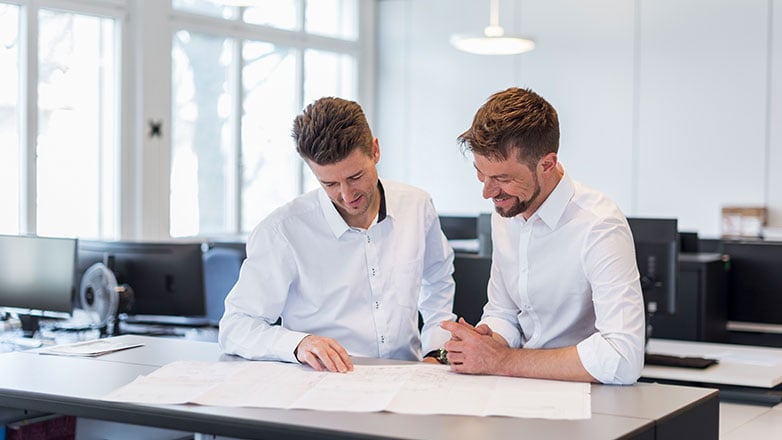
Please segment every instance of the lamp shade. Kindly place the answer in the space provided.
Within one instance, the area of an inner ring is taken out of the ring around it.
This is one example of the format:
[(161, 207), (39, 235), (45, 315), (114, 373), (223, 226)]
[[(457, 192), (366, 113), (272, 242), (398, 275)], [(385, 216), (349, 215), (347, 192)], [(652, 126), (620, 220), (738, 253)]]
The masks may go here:
[(490, 23), (484, 30), (483, 35), (457, 34), (452, 36), (450, 40), (451, 44), (458, 49), (469, 53), (485, 55), (507, 55), (518, 54), (530, 51), (535, 48), (535, 44), (533, 40), (517, 36), (505, 35), (504, 29), (499, 24), (499, 9), (498, 0), (490, 0)]
[(509, 55), (518, 54), (530, 51), (534, 49), (535, 45), (534, 41), (524, 38), (512, 36), (497, 36), (497, 37), (482, 35), (467, 35), (462, 34), (452, 36), (450, 41), (453, 46), (462, 51), (475, 54), (486, 55)]

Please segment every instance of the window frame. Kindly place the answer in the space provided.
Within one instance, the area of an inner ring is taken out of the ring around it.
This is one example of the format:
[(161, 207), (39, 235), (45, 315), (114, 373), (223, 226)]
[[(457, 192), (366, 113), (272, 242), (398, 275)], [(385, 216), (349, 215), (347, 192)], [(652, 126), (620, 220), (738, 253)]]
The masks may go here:
[[(37, 217), (37, 180), (38, 176), (37, 163), (37, 149), (39, 108), (38, 104), (39, 12), (43, 10), (109, 19), (115, 20), (115, 35), (118, 39), (116, 64), (117, 68), (116, 113), (116, 135), (117, 155), (122, 155), (124, 130), (123, 115), (123, 107), (125, 75), (122, 74), (124, 63), (123, 57), (126, 29), (127, 11), (123, 0), (37, 0), (33, 1), (17, 0), (3, 0), (3, 3), (19, 6), (20, 25), (19, 34), (19, 64), (20, 110), (19, 114), (20, 160), (19, 229), (19, 234), (36, 234), (38, 230)], [(115, 223), (110, 227), (115, 231), (119, 231), (121, 226), (122, 209), (115, 213)], [(122, 182), (122, 171), (117, 183), (121, 192)], [(99, 221), (99, 229), (102, 229), (103, 221)]]

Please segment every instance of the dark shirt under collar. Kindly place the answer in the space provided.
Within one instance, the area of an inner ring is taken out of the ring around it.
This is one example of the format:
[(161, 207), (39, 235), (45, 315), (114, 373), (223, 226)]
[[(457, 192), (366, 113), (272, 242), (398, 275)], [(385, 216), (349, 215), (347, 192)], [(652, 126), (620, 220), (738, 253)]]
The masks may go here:
[(387, 215), (387, 211), (385, 194), (384, 189), (379, 178), (377, 186), (378, 186), (380, 197), (379, 213), (378, 211), (377, 223), (378, 223), (385, 219)]

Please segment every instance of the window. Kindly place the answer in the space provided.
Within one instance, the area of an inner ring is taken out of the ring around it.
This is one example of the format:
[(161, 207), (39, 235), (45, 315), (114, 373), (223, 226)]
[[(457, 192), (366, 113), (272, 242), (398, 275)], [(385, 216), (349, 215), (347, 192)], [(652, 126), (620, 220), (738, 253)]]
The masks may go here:
[(21, 161), (20, 112), (21, 108), (19, 104), (20, 86), (19, 54), (20, 12), (18, 6), (5, 4), (0, 4), (0, 63), (3, 67), (0, 71), (0, 124), (0, 204), (3, 208), (0, 212), (0, 233), (13, 234), (20, 232), (19, 227), (21, 203)]
[[(118, 234), (118, 202), (119, 100), (118, 49), (119, 35), (115, 18), (60, 9), (37, 8), (23, 3), (20, 7), (0, 3), (0, 57), (4, 67), (0, 73), (3, 86), (0, 92), (0, 202), (4, 208), (0, 217), (0, 233), (36, 233), (40, 235), (112, 238)], [(24, 33), (22, 24), (27, 13), (36, 18), (35, 33)]]
[[(170, 217), (170, 234), (175, 237), (190, 236), (215, 236), (247, 233), (272, 210), (317, 184), (297, 154), (290, 135), (293, 119), (306, 104), (322, 96), (337, 96), (356, 100), (358, 92), (358, 0), (258, 0), (249, 7), (226, 6), (237, 1), (173, 0), (175, 25), (172, 50), (172, 102), (173, 116)], [(197, 15), (208, 15), (210, 20), (199, 19)]]

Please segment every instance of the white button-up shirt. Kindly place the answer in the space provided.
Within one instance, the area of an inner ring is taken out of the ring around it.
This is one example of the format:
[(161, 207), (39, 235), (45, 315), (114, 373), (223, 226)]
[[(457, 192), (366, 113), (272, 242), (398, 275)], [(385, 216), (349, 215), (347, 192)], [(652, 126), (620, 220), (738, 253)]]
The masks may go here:
[(644, 306), (636, 262), (632, 235), (625, 217), (614, 203), (602, 194), (584, 186), (565, 175), (542, 205), (526, 222), (521, 215), (505, 219), (494, 212), (492, 220), (493, 261), (488, 291), (489, 300), (481, 320), (505, 338), (512, 347), (537, 348), (555, 348), (576, 345), (582, 365), (596, 379), (604, 383), (632, 383), (637, 380), (643, 367), (645, 328)]
[[(453, 319), (453, 252), (442, 231), (430, 196), (423, 191), (407, 185), (383, 180), (386, 217), (374, 222), (367, 230), (349, 227), (322, 189), (312, 191), (279, 208), (259, 224), (248, 238), (247, 255), (236, 284), (225, 300), (225, 312), (220, 322), (219, 343), (224, 352), (252, 359), (277, 360), (295, 362), (294, 350), (305, 336), (311, 334), (335, 338), (351, 355), (419, 361), (425, 353), (443, 346), (451, 335), (439, 327), (439, 322)], [(424, 320), (424, 326), (419, 334), (418, 319), (419, 310)], [(272, 325), (280, 317), (283, 325)]]

